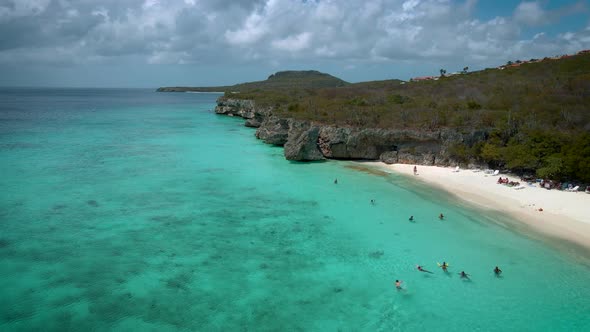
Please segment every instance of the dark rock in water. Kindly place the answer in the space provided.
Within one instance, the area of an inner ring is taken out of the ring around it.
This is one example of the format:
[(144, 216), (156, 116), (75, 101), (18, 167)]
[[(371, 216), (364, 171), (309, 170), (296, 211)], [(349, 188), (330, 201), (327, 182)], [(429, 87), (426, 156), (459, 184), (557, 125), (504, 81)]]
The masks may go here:
[(88, 200), (87, 203), (89, 206), (96, 207), (100, 206), (99, 205), (99, 203), (97, 201), (93, 200)]
[(0, 249), (3, 248), (9, 247), (10, 243), (8, 240), (4, 239), (0, 239)]
[(369, 253), (369, 257), (379, 259), (377, 258), (381, 258), (384, 254), (384, 252), (382, 251), (377, 251)]
[(256, 137), (264, 141), (265, 143), (274, 145), (283, 146), (287, 142), (289, 129), (289, 119), (282, 119), (275, 116), (271, 116), (266, 118), (256, 132)]
[(57, 211), (60, 210), (64, 209), (68, 206), (64, 204), (57, 204), (53, 206), (53, 210)]
[(299, 121), (291, 120), (288, 135), (288, 139), (284, 146), (284, 154), (287, 160), (307, 161), (322, 160), (325, 158), (320, 151), (317, 145), (319, 134), (319, 128), (303, 121)]

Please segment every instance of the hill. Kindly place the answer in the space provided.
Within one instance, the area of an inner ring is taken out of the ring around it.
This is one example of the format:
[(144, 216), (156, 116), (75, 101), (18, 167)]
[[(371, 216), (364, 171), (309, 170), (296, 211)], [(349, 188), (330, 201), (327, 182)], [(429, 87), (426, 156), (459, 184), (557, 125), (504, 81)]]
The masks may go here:
[(243, 83), (230, 86), (204, 87), (162, 87), (156, 90), (160, 92), (219, 92), (246, 93), (254, 91), (280, 90), (301, 89), (310, 89), (334, 87), (339, 87), (348, 85), (349, 83), (342, 80), (331, 75), (317, 71), (309, 70), (311, 71), (283, 71), (270, 75), (267, 80), (254, 82)]

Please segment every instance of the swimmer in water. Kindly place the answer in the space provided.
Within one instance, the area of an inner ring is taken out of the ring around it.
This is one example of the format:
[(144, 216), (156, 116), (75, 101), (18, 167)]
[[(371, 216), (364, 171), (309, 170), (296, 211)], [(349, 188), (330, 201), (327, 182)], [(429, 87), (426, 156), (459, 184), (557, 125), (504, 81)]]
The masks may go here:
[(411, 217), (410, 215), (409, 221), (412, 221), (413, 223), (414, 219), (413, 214)]
[(439, 219), (442, 220), (444, 219), (444, 216), (441, 212), (439, 215)]
[(463, 271), (462, 270), (459, 274), (461, 278), (464, 278), (469, 279), (469, 275)]
[(417, 266), (418, 271), (423, 272), (430, 273), (432, 274), (433, 272), (426, 270), (422, 267), (423, 266), (418, 265)]
[(338, 182), (337, 177), (334, 181), (334, 184), (338, 184)]
[(447, 272), (448, 264), (445, 262), (443, 262), (441, 266), (441, 267), (443, 270), (443, 271)]
[(502, 273), (502, 270), (497, 266), (496, 266), (493, 271), (494, 271), (495, 275), (498, 276)]
[(399, 290), (403, 289), (402, 288), (401, 285), (402, 281), (396, 280), (395, 281), (395, 287)]

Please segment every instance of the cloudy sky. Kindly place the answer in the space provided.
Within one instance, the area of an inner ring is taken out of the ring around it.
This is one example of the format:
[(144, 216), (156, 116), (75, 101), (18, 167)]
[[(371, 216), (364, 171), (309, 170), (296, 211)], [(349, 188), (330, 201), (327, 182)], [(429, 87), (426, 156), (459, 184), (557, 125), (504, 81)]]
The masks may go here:
[(497, 0), (354, 0), (346, 1), (322, 0), (0, 0), (0, 86), (151, 87), (170, 85), (219, 85), (264, 79), (273, 72), (290, 69), (314, 69), (329, 73), (352, 82), (437, 74), (441, 67), (452, 73), (468, 65), (473, 70), (496, 66), (510, 60), (544, 57), (590, 49), (590, 8), (588, 0), (549, 0), (527, 1)]

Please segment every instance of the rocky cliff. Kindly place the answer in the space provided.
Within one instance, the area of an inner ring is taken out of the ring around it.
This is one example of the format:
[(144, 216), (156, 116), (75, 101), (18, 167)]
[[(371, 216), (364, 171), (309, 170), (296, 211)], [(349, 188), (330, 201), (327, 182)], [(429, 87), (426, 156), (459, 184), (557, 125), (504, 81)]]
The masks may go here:
[(215, 109), (215, 113), (233, 116), (238, 116), (246, 119), (246, 126), (257, 128), (255, 136), (268, 144), (283, 146), (285, 157), (290, 160), (309, 161), (328, 159), (369, 160), (380, 160), (386, 163), (406, 163), (426, 165), (455, 165), (459, 163), (449, 157), (448, 149), (452, 144), (462, 143), (470, 146), (485, 139), (488, 134), (484, 131), (476, 131), (460, 133), (450, 129), (442, 129), (434, 131), (424, 131), (412, 129), (392, 129), (341, 127), (315, 124), (305, 121), (278, 117), (274, 115), (271, 108), (259, 108), (250, 100), (220, 98)]

